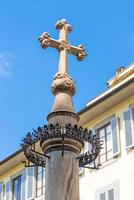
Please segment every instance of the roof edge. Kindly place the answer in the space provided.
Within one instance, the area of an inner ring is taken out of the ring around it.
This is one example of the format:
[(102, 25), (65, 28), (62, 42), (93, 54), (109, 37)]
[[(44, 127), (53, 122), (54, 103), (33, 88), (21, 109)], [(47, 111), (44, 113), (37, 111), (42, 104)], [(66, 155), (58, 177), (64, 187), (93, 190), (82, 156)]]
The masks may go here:
[[(118, 87), (112, 90), (112, 91), (108, 93), (104, 96), (102, 96), (102, 97), (91, 104), (87, 106), (81, 110), (76, 114), (81, 115), (84, 113), (97, 105), (108, 98), (114, 94), (118, 92), (129, 85), (130, 84), (134, 82), (134, 78), (133, 76), (130, 80), (124, 83)], [(92, 101), (95, 100), (98, 96), (97, 97), (92, 100)], [(102, 92), (101, 96), (103, 94)]]
[(0, 166), (4, 165), (3, 164), (17, 155), (23, 152), (23, 149), (22, 148), (16, 151), (12, 154), (7, 157), (1, 161), (0, 162)]

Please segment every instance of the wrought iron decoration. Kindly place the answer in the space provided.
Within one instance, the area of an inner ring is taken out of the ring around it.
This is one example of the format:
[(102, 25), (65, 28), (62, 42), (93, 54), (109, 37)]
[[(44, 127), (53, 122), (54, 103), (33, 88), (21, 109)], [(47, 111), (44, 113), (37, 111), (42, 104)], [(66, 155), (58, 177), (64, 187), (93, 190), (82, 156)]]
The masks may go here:
[[(94, 162), (100, 151), (101, 147), (101, 142), (97, 136), (93, 134), (91, 130), (89, 130), (86, 128), (78, 127), (77, 125), (71, 126), (73, 125), (69, 124), (65, 126), (64, 127), (58, 124), (55, 125), (51, 124), (49, 125), (45, 125), (42, 127), (38, 127), (36, 131), (34, 129), (32, 133), (28, 132), (25, 138), (22, 139), (21, 147), (23, 148), (25, 156), (27, 157), (28, 161), (29, 161), (35, 165), (45, 167), (45, 159), (47, 158), (51, 158), (47, 155), (45, 155), (36, 151), (36, 147), (35, 147), (38, 142), (42, 142), (49, 139), (60, 138), (62, 139), (62, 155), (64, 155), (64, 139), (68, 139), (67, 138), (89, 143), (91, 147), (90, 151), (84, 153), (79, 155), (76, 159), (79, 159), (79, 166), (82, 167), (87, 167), (90, 163)], [(95, 164), (93, 168), (99, 168)], [(29, 164), (25, 166), (29, 166)]]

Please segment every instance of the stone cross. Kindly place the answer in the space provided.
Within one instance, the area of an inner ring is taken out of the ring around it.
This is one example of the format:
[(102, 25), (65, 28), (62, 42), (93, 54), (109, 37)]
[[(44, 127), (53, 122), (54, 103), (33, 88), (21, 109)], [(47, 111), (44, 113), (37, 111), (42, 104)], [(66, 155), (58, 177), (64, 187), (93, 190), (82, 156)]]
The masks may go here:
[(72, 54), (76, 56), (78, 60), (82, 60), (87, 54), (82, 45), (80, 45), (77, 47), (73, 46), (68, 42), (67, 35), (71, 32), (72, 28), (67, 22), (67, 21), (63, 19), (56, 23), (56, 28), (60, 30), (60, 35), (58, 40), (51, 38), (49, 34), (45, 32), (39, 39), (40, 43), (43, 48), (51, 47), (56, 48), (59, 52), (59, 66), (58, 73), (55, 74), (52, 86), (51, 88), (53, 93), (55, 96), (52, 111), (47, 118), (49, 126), (50, 125), (56, 126), (58, 123), (62, 127), (63, 133), (63, 138), (58, 137), (41, 142), (41, 147), (44, 154), (49, 156), (50, 159), (46, 159), (46, 169), (45, 167), (46, 174), (45, 183), (46, 181), (45, 194), (45, 200), (79, 200), (79, 161), (75, 158), (79, 156), (79, 155), (84, 145), (84, 143), (80, 141), (74, 139), (68, 138), (64, 138), (65, 130), (66, 125), (70, 124), (73, 126), (77, 124), (79, 117), (75, 111), (73, 102), (72, 97), (75, 93), (76, 90), (75, 81), (69, 76), (67, 67), (68, 55)]
[[(76, 56), (78, 60), (82, 60), (87, 54), (82, 45), (80, 45), (77, 47), (70, 45), (67, 39), (67, 35), (73, 29), (65, 20), (61, 20), (56, 23), (56, 28), (60, 30), (60, 36), (58, 41), (50, 37), (49, 33), (43, 33), (39, 39), (43, 48), (52, 47), (56, 48), (59, 52), (60, 56), (59, 63), (59, 68), (58, 73), (55, 74), (52, 86), (51, 88), (53, 93), (55, 96), (52, 111), (47, 117), (48, 122), (47, 126), (40, 127), (32, 133), (28, 133), (26, 137), (22, 141), (22, 145), (25, 154), (29, 161), (39, 166), (45, 166), (45, 200), (79, 200), (79, 168), (85, 164), (92, 162), (98, 154), (100, 146), (100, 142), (95, 145), (94, 138), (90, 137), (91, 131), (87, 132), (87, 130), (77, 126), (79, 120), (79, 116), (75, 111), (73, 102), (72, 97), (75, 93), (76, 89), (75, 82), (68, 74), (67, 65), (68, 54), (72, 54)], [(84, 141), (88, 142), (87, 141), (88, 138), (90, 143), (91, 141), (91, 145), (95, 147), (92, 155), (87, 151), (83, 156), (79, 156), (84, 146)], [(84, 134), (88, 134), (86, 138)], [(40, 145), (35, 145), (36, 143)], [(39, 151), (42, 150), (42, 153)]]
[(69, 25), (65, 19), (61, 19), (63, 20), (57, 22), (55, 26), (56, 28), (60, 30), (59, 38), (60, 39), (56, 40), (50, 37), (50, 35), (46, 32), (43, 33), (39, 38), (40, 43), (41, 43), (42, 48), (52, 47), (57, 49), (58, 50), (60, 55), (59, 60), (59, 73), (67, 73), (68, 71), (67, 67), (68, 61), (68, 54), (72, 54), (76, 56), (79, 61), (83, 60), (84, 58), (87, 54), (85, 50), (83, 45), (79, 45), (78, 47), (71, 45), (68, 41), (68, 35), (72, 30), (72, 28), (70, 24)]

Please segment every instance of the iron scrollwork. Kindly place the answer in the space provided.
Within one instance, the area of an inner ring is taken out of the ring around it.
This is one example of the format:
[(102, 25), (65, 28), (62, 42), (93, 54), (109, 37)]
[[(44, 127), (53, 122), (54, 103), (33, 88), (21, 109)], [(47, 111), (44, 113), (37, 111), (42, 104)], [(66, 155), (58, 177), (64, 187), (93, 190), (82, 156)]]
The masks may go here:
[(80, 167), (84, 167), (95, 161), (99, 153), (101, 148), (101, 144), (99, 138), (95, 135), (93, 134), (91, 130), (89, 130), (86, 128), (79, 127), (75, 125), (68, 124), (64, 126), (59, 125), (61, 124), (57, 124), (55, 125), (51, 124), (49, 125), (45, 125), (42, 127), (38, 127), (36, 131), (34, 129), (32, 133), (28, 132), (25, 138), (22, 139), (21, 147), (23, 148), (25, 156), (26, 156), (28, 160), (36, 165), (41, 166), (45, 166), (46, 158), (49, 158), (49, 156), (39, 152), (35, 150), (36, 143), (44, 141), (49, 139), (60, 138), (62, 139), (63, 148), (62, 151), (62, 156), (64, 153), (64, 140), (68, 138), (81, 141), (82, 142), (86, 142), (90, 144), (91, 148), (91, 150), (80, 155), (80, 156), (76, 158), (79, 159), (79, 165)]

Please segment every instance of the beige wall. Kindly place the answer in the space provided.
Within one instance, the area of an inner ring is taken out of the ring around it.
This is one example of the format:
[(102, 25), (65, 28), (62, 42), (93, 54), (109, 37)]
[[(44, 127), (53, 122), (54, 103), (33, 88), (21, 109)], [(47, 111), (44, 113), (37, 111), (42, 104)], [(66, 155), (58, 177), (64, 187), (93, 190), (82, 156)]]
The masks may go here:
[(24, 164), (22, 163), (18, 165), (13, 168), (9, 169), (11, 170), (6, 171), (6, 173), (2, 174), (0, 177), (0, 183), (1, 181), (5, 182), (9, 180), (11, 176), (12, 176), (18, 173), (24, 169)]

